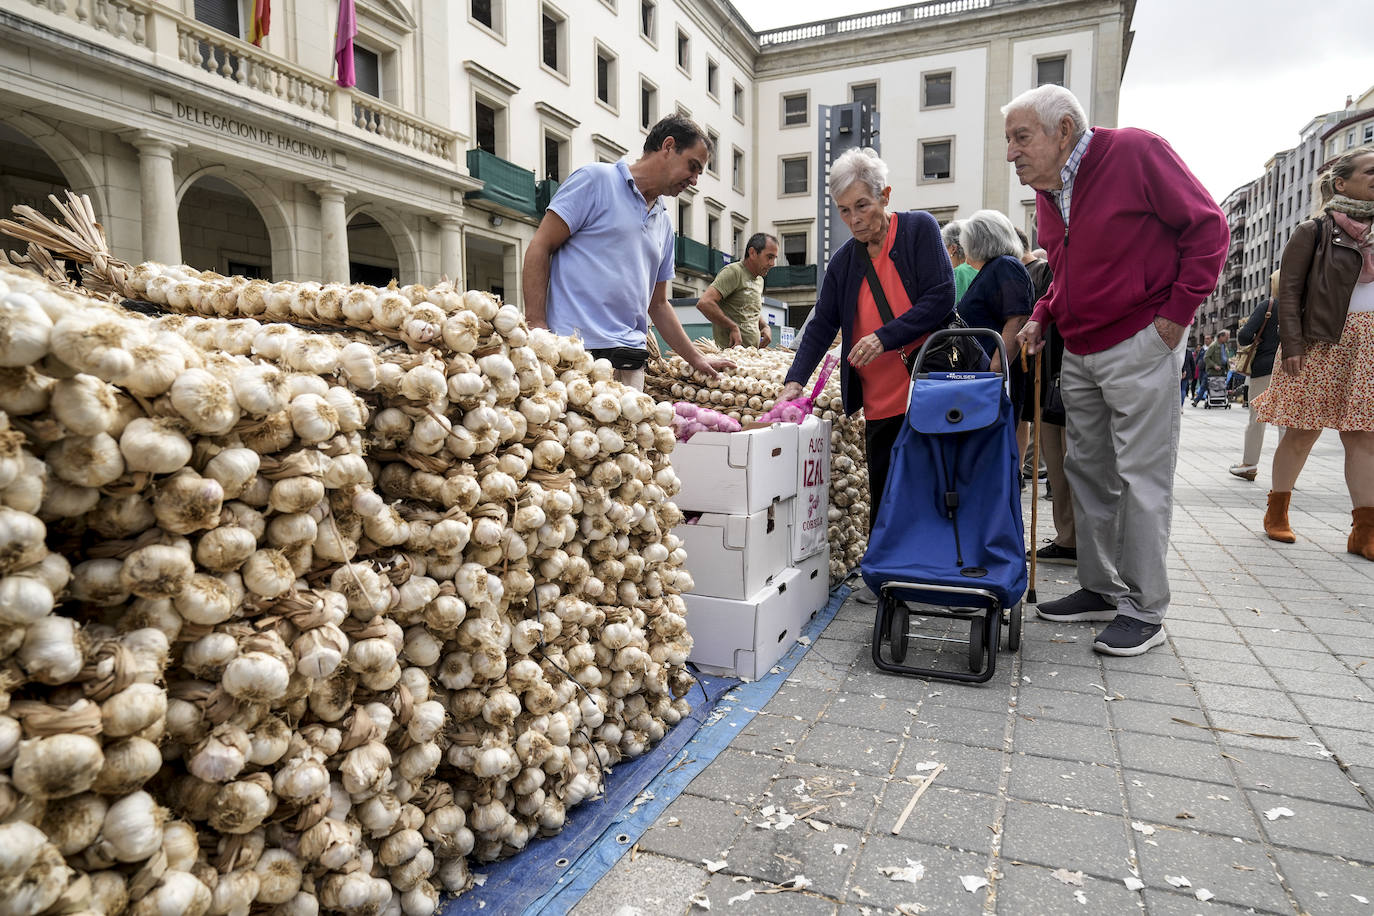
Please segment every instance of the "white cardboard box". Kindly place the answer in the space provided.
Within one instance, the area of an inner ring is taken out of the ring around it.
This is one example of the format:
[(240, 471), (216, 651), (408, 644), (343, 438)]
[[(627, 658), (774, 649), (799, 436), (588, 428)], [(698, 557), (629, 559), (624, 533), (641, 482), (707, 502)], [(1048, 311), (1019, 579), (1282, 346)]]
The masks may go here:
[(799, 425), (797, 493), (793, 513), (790, 562), (796, 565), (822, 551), (828, 551), (828, 533), (829, 485), (831, 476), (830, 455), (831, 422), (812, 415)]
[(704, 513), (675, 528), (674, 532), (682, 541), (687, 553), (687, 568), (695, 583), (693, 594), (724, 598), (743, 599), (753, 595), (788, 568), (791, 542), (793, 498), (772, 503), (764, 510), (747, 515)]
[(799, 630), (804, 628), (817, 613), (826, 606), (829, 600), (829, 551), (828, 544), (824, 544), (822, 551), (795, 564), (795, 572), (789, 592), (793, 597), (795, 604), (795, 612)]
[(752, 514), (767, 508), (772, 501), (796, 496), (798, 474), (798, 427), (793, 424), (776, 424), (769, 427), (733, 433), (707, 432), (696, 433), (689, 441), (678, 443), (671, 455), (672, 465), (683, 486), (673, 500), (682, 511)]
[(797, 573), (796, 569), (789, 569), (774, 581), (747, 599), (738, 600), (687, 594), (683, 596), (687, 606), (687, 625), (695, 641), (689, 660), (710, 673), (756, 680), (766, 675), (797, 640), (801, 627), (792, 585)]

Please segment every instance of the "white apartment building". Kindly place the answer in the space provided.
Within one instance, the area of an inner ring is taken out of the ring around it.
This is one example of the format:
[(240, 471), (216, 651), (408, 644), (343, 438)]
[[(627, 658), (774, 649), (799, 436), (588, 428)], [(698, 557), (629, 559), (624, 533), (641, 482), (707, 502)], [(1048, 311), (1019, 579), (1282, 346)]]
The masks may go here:
[[(47, 194), (67, 186), (90, 196), (116, 255), (282, 279), (432, 282), (445, 274), (519, 302), (522, 255), (558, 182), (582, 163), (638, 157), (648, 125), (675, 109), (690, 115), (717, 141), (714, 160), (698, 186), (672, 203), (679, 233), (675, 295), (695, 295), (755, 230), (781, 236), (787, 264), (769, 278), (770, 293), (809, 306), (817, 283), (818, 107), (865, 99), (881, 113), (881, 149), (892, 170), (894, 207), (929, 209), (943, 220), (990, 205), (1032, 230), (1033, 200), (1005, 162), (999, 105), (1041, 81), (1063, 82), (1079, 96), (1095, 124), (1114, 125), (1120, 80), (1130, 46), (1133, 0), (929, 0), (879, 12), (755, 33), (727, 0), (357, 0), (357, 87), (341, 89), (332, 79), (337, 0), (278, 1), (260, 47), (248, 42), (254, 0), (6, 0), (0, 7), (0, 210), (23, 202), (42, 208)], [(607, 282), (614, 282), (614, 253), (607, 252)]]

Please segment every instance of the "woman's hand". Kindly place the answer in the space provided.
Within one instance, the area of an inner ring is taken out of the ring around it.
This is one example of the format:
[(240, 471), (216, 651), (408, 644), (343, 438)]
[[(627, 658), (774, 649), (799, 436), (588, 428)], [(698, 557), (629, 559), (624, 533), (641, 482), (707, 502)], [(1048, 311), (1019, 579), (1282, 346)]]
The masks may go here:
[(776, 400), (780, 402), (794, 400), (800, 397), (802, 393), (802, 385), (797, 382), (789, 382), (784, 385)]
[(1302, 370), (1305, 356), (1301, 355), (1283, 357), (1282, 367), (1285, 372), (1290, 375), (1295, 376), (1300, 374)]
[(849, 353), (848, 360), (855, 368), (861, 368), (871, 363), (884, 353), (884, 346), (875, 333), (867, 335), (854, 344)]

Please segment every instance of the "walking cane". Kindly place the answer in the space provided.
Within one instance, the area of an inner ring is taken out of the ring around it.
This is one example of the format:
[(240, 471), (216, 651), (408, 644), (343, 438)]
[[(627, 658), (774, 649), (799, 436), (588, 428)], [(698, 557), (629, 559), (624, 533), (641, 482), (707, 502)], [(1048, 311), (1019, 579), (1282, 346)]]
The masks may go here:
[[(1038, 532), (1038, 490), (1041, 423), (1041, 392), (1043, 348), (1035, 354), (1035, 364), (1033, 406), (1032, 485), (1032, 499), (1029, 578), (1029, 585), (1025, 600), (1032, 604), (1037, 604), (1036, 585), (1036, 575)], [(1023, 372), (1028, 370), (1026, 352), (1023, 346), (1020, 353)]]

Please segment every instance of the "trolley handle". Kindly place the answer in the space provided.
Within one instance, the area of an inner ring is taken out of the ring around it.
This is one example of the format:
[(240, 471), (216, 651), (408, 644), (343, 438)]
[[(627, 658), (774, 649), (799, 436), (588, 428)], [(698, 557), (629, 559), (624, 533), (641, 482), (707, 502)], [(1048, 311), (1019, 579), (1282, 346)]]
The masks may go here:
[(977, 337), (984, 336), (992, 338), (996, 343), (997, 349), (1000, 355), (1001, 374), (1005, 377), (1009, 371), (1009, 365), (1004, 343), (1000, 334), (994, 330), (983, 328), (941, 328), (928, 335), (912, 364), (912, 377), (923, 374), (922, 363), (928, 348), (934, 343), (945, 338), (959, 336)]

